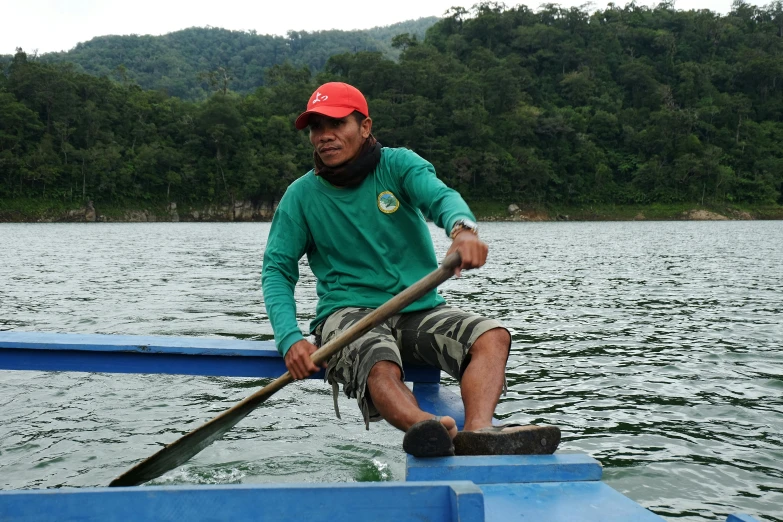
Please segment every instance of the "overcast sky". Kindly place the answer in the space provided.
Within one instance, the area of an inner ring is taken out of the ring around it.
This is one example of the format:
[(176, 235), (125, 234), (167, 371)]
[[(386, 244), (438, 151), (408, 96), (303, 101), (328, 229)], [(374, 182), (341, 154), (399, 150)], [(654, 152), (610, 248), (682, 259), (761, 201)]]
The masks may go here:
[[(283, 35), (289, 30), (361, 29), (429, 16), (440, 16), (451, 6), (471, 7), (476, 1), (452, 0), (241, 0), (76, 0), (9, 0), (0, 7), (0, 54), (13, 54), (17, 46), (30, 53), (37, 49), (38, 54), (71, 49), (78, 43), (99, 36), (111, 34), (163, 34), (194, 26), (210, 26), (236, 30), (255, 30), (259, 33)], [(709, 9), (723, 14), (730, 10), (731, 0), (675, 0), (677, 9)], [(584, 5), (586, 0), (564, 0), (558, 3), (565, 7)], [(509, 7), (521, 3), (537, 9), (539, 1), (528, 2), (505, 2)], [(639, 0), (636, 5), (656, 5), (659, 1)], [(606, 1), (591, 2), (592, 9), (606, 6)], [(762, 5), (769, 2), (749, 0), (753, 4)], [(616, 5), (625, 5), (625, 0), (616, 0)]]

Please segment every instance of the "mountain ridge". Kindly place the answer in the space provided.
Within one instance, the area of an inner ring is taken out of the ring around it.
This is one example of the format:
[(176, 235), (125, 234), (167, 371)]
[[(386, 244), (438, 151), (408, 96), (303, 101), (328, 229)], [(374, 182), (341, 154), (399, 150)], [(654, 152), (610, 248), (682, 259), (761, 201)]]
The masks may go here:
[[(68, 51), (45, 53), (35, 58), (45, 63), (73, 63), (77, 71), (100, 77), (106, 76), (125, 83), (135, 83), (144, 89), (165, 90), (169, 95), (188, 100), (206, 99), (217, 88), (216, 83), (239, 93), (248, 93), (265, 84), (265, 71), (273, 66), (285, 63), (308, 68), (313, 72), (321, 70), (330, 56), (347, 52), (369, 51), (381, 53), (385, 57), (397, 60), (400, 51), (392, 46), (393, 36), (406, 33), (423, 40), (426, 30), (438, 21), (438, 17), (426, 17), (388, 25), (359, 30), (288, 31), (286, 36), (258, 34), (254, 31), (241, 31), (212, 27), (192, 27), (157, 36), (149, 35), (102, 35), (78, 44)], [(0, 56), (0, 64), (11, 59), (10, 55)]]

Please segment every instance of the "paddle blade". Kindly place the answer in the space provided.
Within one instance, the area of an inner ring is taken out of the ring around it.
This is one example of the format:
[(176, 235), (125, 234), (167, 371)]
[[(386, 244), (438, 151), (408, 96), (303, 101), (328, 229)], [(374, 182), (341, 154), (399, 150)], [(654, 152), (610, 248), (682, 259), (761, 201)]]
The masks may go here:
[(288, 372), (254, 394), (250, 396), (205, 424), (187, 434), (146, 459), (113, 480), (108, 486), (112, 487), (138, 485), (154, 479), (183, 464), (204, 449), (220, 438), (251, 412), (262, 402), (292, 380), (290, 375)]
[(242, 419), (244, 415), (229, 423), (217, 424), (216, 430), (202, 429), (191, 433), (169, 445), (110, 482), (109, 487), (128, 486), (135, 486), (154, 479), (183, 464), (215, 441), (220, 438)]

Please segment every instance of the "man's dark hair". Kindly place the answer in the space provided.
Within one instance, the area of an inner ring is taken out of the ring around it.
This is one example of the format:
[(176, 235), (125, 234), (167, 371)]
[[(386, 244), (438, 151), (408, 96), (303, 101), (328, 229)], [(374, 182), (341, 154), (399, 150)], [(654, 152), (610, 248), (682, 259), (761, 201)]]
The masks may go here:
[(355, 120), (360, 127), (362, 123), (367, 117), (360, 112), (358, 111), (353, 111), (350, 116), (352, 116)]

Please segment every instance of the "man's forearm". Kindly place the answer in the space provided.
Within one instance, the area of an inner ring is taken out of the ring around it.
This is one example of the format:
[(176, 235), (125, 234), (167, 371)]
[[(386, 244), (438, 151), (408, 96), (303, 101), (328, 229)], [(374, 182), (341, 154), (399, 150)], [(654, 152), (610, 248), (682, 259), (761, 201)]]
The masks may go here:
[(296, 305), (294, 297), (294, 283), (273, 267), (266, 266), (263, 273), (262, 284), (265, 307), (274, 332), (277, 350), (284, 356), (292, 344), (304, 339), (296, 319)]

